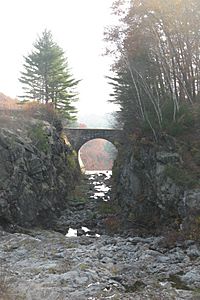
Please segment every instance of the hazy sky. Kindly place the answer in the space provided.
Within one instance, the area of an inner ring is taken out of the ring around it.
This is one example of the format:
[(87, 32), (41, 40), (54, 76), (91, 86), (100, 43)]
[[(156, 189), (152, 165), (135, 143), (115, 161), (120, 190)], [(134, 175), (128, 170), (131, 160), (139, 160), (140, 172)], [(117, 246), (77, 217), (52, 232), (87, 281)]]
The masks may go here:
[(81, 112), (94, 112), (111, 111), (114, 107), (105, 103), (109, 97), (110, 87), (104, 77), (109, 74), (109, 66), (111, 59), (102, 55), (105, 45), (103, 41), (102, 42), (104, 27), (113, 23), (113, 17), (110, 8), (113, 0), (0, 0), (0, 9), (1, 13), (0, 24), (0, 37), (1, 41), (0, 54), (0, 91), (11, 97), (15, 97), (21, 94), (21, 85), (18, 79), (22, 70), (23, 56), (26, 55), (33, 49), (32, 44), (42, 32), (46, 28), (52, 31), (54, 39), (63, 49), (66, 53), (71, 70), (76, 79), (83, 79), (79, 85), (80, 99), (78, 107)]

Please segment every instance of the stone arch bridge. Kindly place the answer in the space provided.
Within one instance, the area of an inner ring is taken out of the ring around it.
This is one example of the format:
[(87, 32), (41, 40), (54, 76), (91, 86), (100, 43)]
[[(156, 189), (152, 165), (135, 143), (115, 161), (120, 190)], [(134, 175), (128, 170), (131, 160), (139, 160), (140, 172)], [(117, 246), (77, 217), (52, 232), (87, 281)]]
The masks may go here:
[(117, 149), (119, 145), (122, 137), (122, 129), (87, 129), (89, 128), (84, 129), (68, 128), (64, 128), (64, 131), (67, 136), (69, 141), (74, 149), (78, 152), (82, 145), (91, 140), (98, 138), (104, 139), (110, 142), (116, 146)]

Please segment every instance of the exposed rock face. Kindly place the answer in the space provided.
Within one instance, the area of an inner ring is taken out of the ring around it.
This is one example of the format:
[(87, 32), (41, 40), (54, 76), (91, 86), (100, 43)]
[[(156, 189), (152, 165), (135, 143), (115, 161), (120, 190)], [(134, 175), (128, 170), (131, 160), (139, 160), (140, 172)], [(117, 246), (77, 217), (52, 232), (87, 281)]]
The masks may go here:
[(46, 122), (32, 120), (23, 131), (19, 130), (15, 132), (4, 128), (0, 129), (0, 218), (2, 226), (8, 223), (28, 227), (42, 224), (48, 226), (52, 219), (61, 209), (66, 207), (67, 199), (69, 198), (79, 175), (79, 172), (74, 155), (57, 133), (54, 127), (52, 127)]
[[(131, 144), (127, 144), (122, 148), (114, 166), (114, 180), (113, 197), (126, 213), (129, 221), (144, 223), (150, 226), (154, 224), (160, 223), (164, 224), (172, 222), (177, 222), (180, 218), (184, 219), (188, 213), (192, 211), (192, 207), (199, 208), (199, 190), (190, 190), (184, 183), (185, 178), (179, 171), (184, 172), (184, 163), (176, 148), (175, 140), (166, 136), (159, 145), (143, 139)], [(177, 178), (175, 172), (178, 173)], [(183, 182), (179, 184), (182, 179)]]

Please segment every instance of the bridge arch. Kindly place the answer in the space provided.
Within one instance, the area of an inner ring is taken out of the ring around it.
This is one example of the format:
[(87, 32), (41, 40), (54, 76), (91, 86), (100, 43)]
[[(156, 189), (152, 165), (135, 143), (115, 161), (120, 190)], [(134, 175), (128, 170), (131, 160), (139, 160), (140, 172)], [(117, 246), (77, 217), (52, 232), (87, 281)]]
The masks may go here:
[(72, 128), (65, 128), (64, 130), (73, 148), (78, 152), (83, 145), (87, 142), (94, 139), (101, 138), (99, 139), (104, 139), (110, 142), (111, 142), (117, 149), (119, 145), (121, 140), (122, 130), (120, 129), (90, 129), (86, 128), (82, 129)]

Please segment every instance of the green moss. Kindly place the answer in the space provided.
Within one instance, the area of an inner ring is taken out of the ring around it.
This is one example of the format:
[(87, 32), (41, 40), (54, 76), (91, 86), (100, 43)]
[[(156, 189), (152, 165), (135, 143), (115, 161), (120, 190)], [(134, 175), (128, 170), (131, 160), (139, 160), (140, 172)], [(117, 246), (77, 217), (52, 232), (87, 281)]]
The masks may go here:
[(83, 263), (82, 262), (79, 266), (79, 267), (81, 271), (84, 271), (90, 268), (89, 267), (87, 264)]
[(79, 247), (76, 245), (78, 244), (72, 243), (68, 243), (66, 246), (67, 249), (71, 249)]
[(74, 154), (70, 154), (72, 155), (68, 155), (67, 158), (67, 163), (70, 169), (74, 170), (77, 166), (75, 159), (75, 158)]
[(134, 212), (132, 211), (130, 211), (127, 218), (128, 218), (128, 221), (133, 222), (134, 222), (138, 219), (137, 218)]

